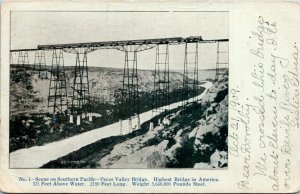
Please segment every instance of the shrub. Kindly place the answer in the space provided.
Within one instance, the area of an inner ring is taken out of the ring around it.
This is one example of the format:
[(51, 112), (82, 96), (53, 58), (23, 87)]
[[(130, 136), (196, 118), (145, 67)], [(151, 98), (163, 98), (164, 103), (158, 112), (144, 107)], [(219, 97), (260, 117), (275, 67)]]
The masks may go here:
[(220, 91), (219, 91), (216, 96), (214, 100), (217, 104), (218, 103), (222, 101), (228, 94), (228, 88), (225, 89)]

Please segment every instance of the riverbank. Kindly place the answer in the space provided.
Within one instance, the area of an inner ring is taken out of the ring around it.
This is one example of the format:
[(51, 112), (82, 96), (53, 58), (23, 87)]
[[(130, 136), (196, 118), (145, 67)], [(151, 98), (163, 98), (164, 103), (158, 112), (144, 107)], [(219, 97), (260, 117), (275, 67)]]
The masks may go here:
[[(217, 83), (207, 89), (199, 98), (199, 102), (172, 109), (166, 113), (163, 117), (159, 116), (151, 120), (154, 124), (154, 128), (149, 130), (149, 121), (143, 123), (141, 129), (125, 135), (105, 138), (83, 147), (62, 157), (45, 164), (42, 168), (141, 168), (200, 168), (204, 169), (217, 168), (227, 168), (227, 128), (228, 101), (227, 92), (228, 88), (227, 81)], [(162, 123), (158, 124), (158, 118), (165, 118)], [(173, 104), (177, 106), (182, 104)], [(148, 116), (147, 112), (144, 116)]]
[[(120, 127), (118, 122), (109, 125), (80, 134), (66, 139), (51, 143), (41, 146), (36, 146), (26, 149), (21, 149), (14, 152), (10, 153), (10, 168), (38, 168), (51, 161), (55, 160), (79, 149), (83, 147), (93, 143), (99, 140), (113, 136), (117, 136), (121, 133), (119, 129)], [(140, 115), (141, 123), (143, 123), (151, 119), (151, 115), (152, 111), (148, 111)], [(198, 99), (201, 99), (206, 92), (208, 88), (212, 86), (211, 82), (207, 82), (201, 86), (206, 88), (203, 93), (198, 96)], [(171, 109), (180, 106), (182, 102), (178, 102), (170, 105)], [(126, 135), (129, 131), (124, 131), (123, 134)]]

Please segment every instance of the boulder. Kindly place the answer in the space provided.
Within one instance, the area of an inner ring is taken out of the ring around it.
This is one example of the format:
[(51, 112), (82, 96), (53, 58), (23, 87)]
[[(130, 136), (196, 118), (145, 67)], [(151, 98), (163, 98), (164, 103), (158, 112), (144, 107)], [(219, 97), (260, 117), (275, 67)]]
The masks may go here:
[(228, 159), (227, 156), (227, 152), (223, 151), (219, 151), (217, 148), (216, 151), (212, 154), (210, 158), (211, 164), (212, 167), (215, 168), (221, 168), (227, 166)]
[(196, 163), (194, 166), (194, 168), (203, 169), (211, 169), (212, 168), (211, 165), (210, 165), (207, 163)]

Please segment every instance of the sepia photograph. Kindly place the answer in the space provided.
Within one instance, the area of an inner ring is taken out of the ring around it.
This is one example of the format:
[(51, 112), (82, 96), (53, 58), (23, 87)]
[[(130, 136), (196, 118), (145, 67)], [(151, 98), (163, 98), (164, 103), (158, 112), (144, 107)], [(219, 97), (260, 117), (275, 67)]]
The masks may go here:
[(299, 4), (292, 1), (172, 1), (117, 1), (79, 0), (73, 1), (5, 0), (1, 3), (0, 26), (1, 35), (0, 66), (0, 192), (7, 193), (295, 193), (299, 191), (299, 131), (300, 121), (299, 30)]
[(229, 42), (229, 19), (227, 11), (113, 11), (82, 12), (64, 11), (12, 11), (10, 22), (9, 113), (9, 169), (60, 168), (80, 168), (84, 169), (107, 168), (117, 169), (186, 168), (202, 170), (228, 169), (228, 120)]

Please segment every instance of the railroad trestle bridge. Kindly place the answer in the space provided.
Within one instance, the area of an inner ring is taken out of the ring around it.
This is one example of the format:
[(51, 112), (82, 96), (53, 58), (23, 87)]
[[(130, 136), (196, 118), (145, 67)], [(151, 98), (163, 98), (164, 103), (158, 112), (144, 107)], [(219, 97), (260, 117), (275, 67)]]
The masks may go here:
[[(151, 49), (156, 49), (156, 53), (155, 66), (153, 80), (152, 113), (152, 117), (168, 110), (170, 103), (170, 95), (169, 56), (169, 47), (173, 45), (185, 44), (185, 49), (183, 65), (182, 96), (182, 106), (198, 100), (196, 97), (198, 93), (199, 87), (198, 73), (199, 69), (198, 54), (199, 52), (198, 45), (205, 43), (217, 43), (216, 60), (216, 72), (215, 79), (218, 80), (220, 73), (219, 69), (220, 64), (228, 64), (228, 62), (220, 62), (219, 55), (224, 53), (228, 55), (228, 51), (219, 51), (219, 43), (230, 41), (226, 39), (203, 40), (201, 36), (195, 36), (184, 38), (180, 37), (136, 40), (114, 41), (63, 44), (39, 45), (33, 49), (22, 49), (10, 50), (10, 64), (17, 68), (30, 68), (35, 71), (38, 71), (39, 78), (48, 78), (48, 69), (46, 64), (45, 51), (52, 51), (52, 62), (50, 72), (50, 81), (48, 99), (48, 107), (53, 107), (53, 114), (67, 110), (70, 115), (70, 122), (74, 122), (73, 117), (76, 117), (76, 122), (79, 126), (81, 120), (87, 117), (89, 121), (92, 121), (92, 115), (91, 110), (88, 68), (87, 55), (91, 52), (103, 49), (115, 49), (125, 53), (121, 95), (121, 99), (119, 106), (120, 129), (122, 134), (123, 125), (122, 121), (127, 119), (129, 121), (128, 130), (132, 131), (133, 120), (135, 119), (137, 128), (140, 129), (140, 107), (139, 90), (138, 67), (138, 53)], [(75, 54), (76, 60), (74, 71), (74, 76), (72, 88), (72, 95), (68, 96), (67, 89), (67, 85), (63, 52)], [(30, 65), (28, 52), (35, 52), (34, 63)], [(19, 59), (14, 64), (12, 53), (17, 53)], [(67, 102), (69, 97), (71, 97), (71, 104)], [(193, 96), (192, 101), (189, 101), (189, 96)]]

